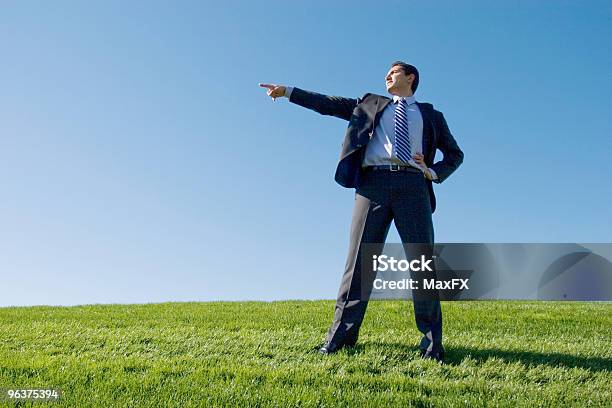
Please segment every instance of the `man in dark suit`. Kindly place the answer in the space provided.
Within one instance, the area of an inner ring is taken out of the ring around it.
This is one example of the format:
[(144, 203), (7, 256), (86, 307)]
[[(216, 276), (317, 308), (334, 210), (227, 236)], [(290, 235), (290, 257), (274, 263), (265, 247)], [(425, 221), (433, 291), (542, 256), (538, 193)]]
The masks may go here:
[[(327, 335), (326, 341), (319, 351), (324, 354), (334, 353), (343, 347), (355, 345), (365, 313), (374, 275), (362, 273), (361, 256), (366, 244), (384, 244), (391, 222), (395, 223), (403, 243), (417, 243), (434, 244), (432, 217), (436, 204), (432, 183), (441, 183), (453, 173), (463, 161), (463, 153), (450, 132), (443, 115), (430, 104), (417, 102), (414, 97), (419, 81), (419, 71), (412, 65), (398, 61), (393, 63), (385, 78), (387, 89), (393, 98), (368, 93), (357, 99), (329, 96), (281, 85), (261, 84), (272, 98), (287, 97), (291, 102), (325, 115), (335, 116), (349, 121), (334, 179), (344, 187), (357, 189), (351, 227), (349, 252), (335, 308), (334, 319)], [(423, 335), (420, 345), (422, 357), (442, 361), (444, 357), (442, 342), (442, 316), (439, 299), (435, 298), (417, 299), (413, 295), (416, 325)], [(443, 159), (434, 163), (436, 150), (443, 152)]]

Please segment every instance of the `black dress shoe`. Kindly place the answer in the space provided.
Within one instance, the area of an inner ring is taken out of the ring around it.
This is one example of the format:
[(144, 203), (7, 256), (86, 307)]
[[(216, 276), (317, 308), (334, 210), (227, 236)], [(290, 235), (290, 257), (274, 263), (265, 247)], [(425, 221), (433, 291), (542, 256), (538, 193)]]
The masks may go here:
[(436, 361), (440, 363), (444, 363), (444, 360), (445, 354), (444, 350), (436, 351), (429, 351), (421, 349), (421, 358), (426, 359), (431, 359)]
[(344, 346), (345, 347), (354, 347), (356, 345), (357, 341), (357, 339), (353, 339), (355, 340), (351, 340), (345, 341)]
[(335, 343), (329, 342), (327, 342), (317, 351), (321, 354), (328, 355), (334, 353), (338, 351), (343, 347), (341, 346), (340, 346)]

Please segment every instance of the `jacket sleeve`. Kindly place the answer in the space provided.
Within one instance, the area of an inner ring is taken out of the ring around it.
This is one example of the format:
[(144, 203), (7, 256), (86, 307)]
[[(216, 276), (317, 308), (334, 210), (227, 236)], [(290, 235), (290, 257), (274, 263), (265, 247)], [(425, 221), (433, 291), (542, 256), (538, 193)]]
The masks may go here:
[(334, 96), (329, 96), (300, 89), (301, 88), (294, 87), (289, 98), (290, 102), (315, 111), (323, 115), (334, 116), (348, 121), (351, 117), (354, 109), (360, 101), (357, 99)]
[(447, 178), (460, 166), (463, 161), (464, 155), (450, 131), (446, 121), (442, 113), (437, 112), (436, 124), (437, 140), (437, 147), (443, 154), (443, 159), (430, 166), (434, 170), (438, 177), (434, 182), (437, 183), (441, 183)]

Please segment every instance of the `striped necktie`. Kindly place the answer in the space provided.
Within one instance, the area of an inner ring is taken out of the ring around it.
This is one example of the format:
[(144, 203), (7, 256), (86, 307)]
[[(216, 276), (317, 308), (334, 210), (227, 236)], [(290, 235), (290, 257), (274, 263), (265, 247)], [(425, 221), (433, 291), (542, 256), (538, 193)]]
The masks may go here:
[(407, 107), (405, 99), (400, 99), (395, 110), (395, 141), (396, 157), (405, 163), (411, 162), (411, 146), (408, 128), (407, 113)]

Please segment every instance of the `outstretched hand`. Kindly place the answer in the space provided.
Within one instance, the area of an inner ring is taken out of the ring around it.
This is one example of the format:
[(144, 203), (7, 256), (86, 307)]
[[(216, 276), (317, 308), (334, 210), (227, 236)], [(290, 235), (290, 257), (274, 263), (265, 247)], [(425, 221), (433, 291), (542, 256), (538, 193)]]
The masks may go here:
[(274, 100), (278, 97), (282, 97), (284, 96), (286, 91), (286, 87), (281, 85), (269, 84), (259, 83), (259, 86), (268, 89), (267, 94), (269, 96)]

